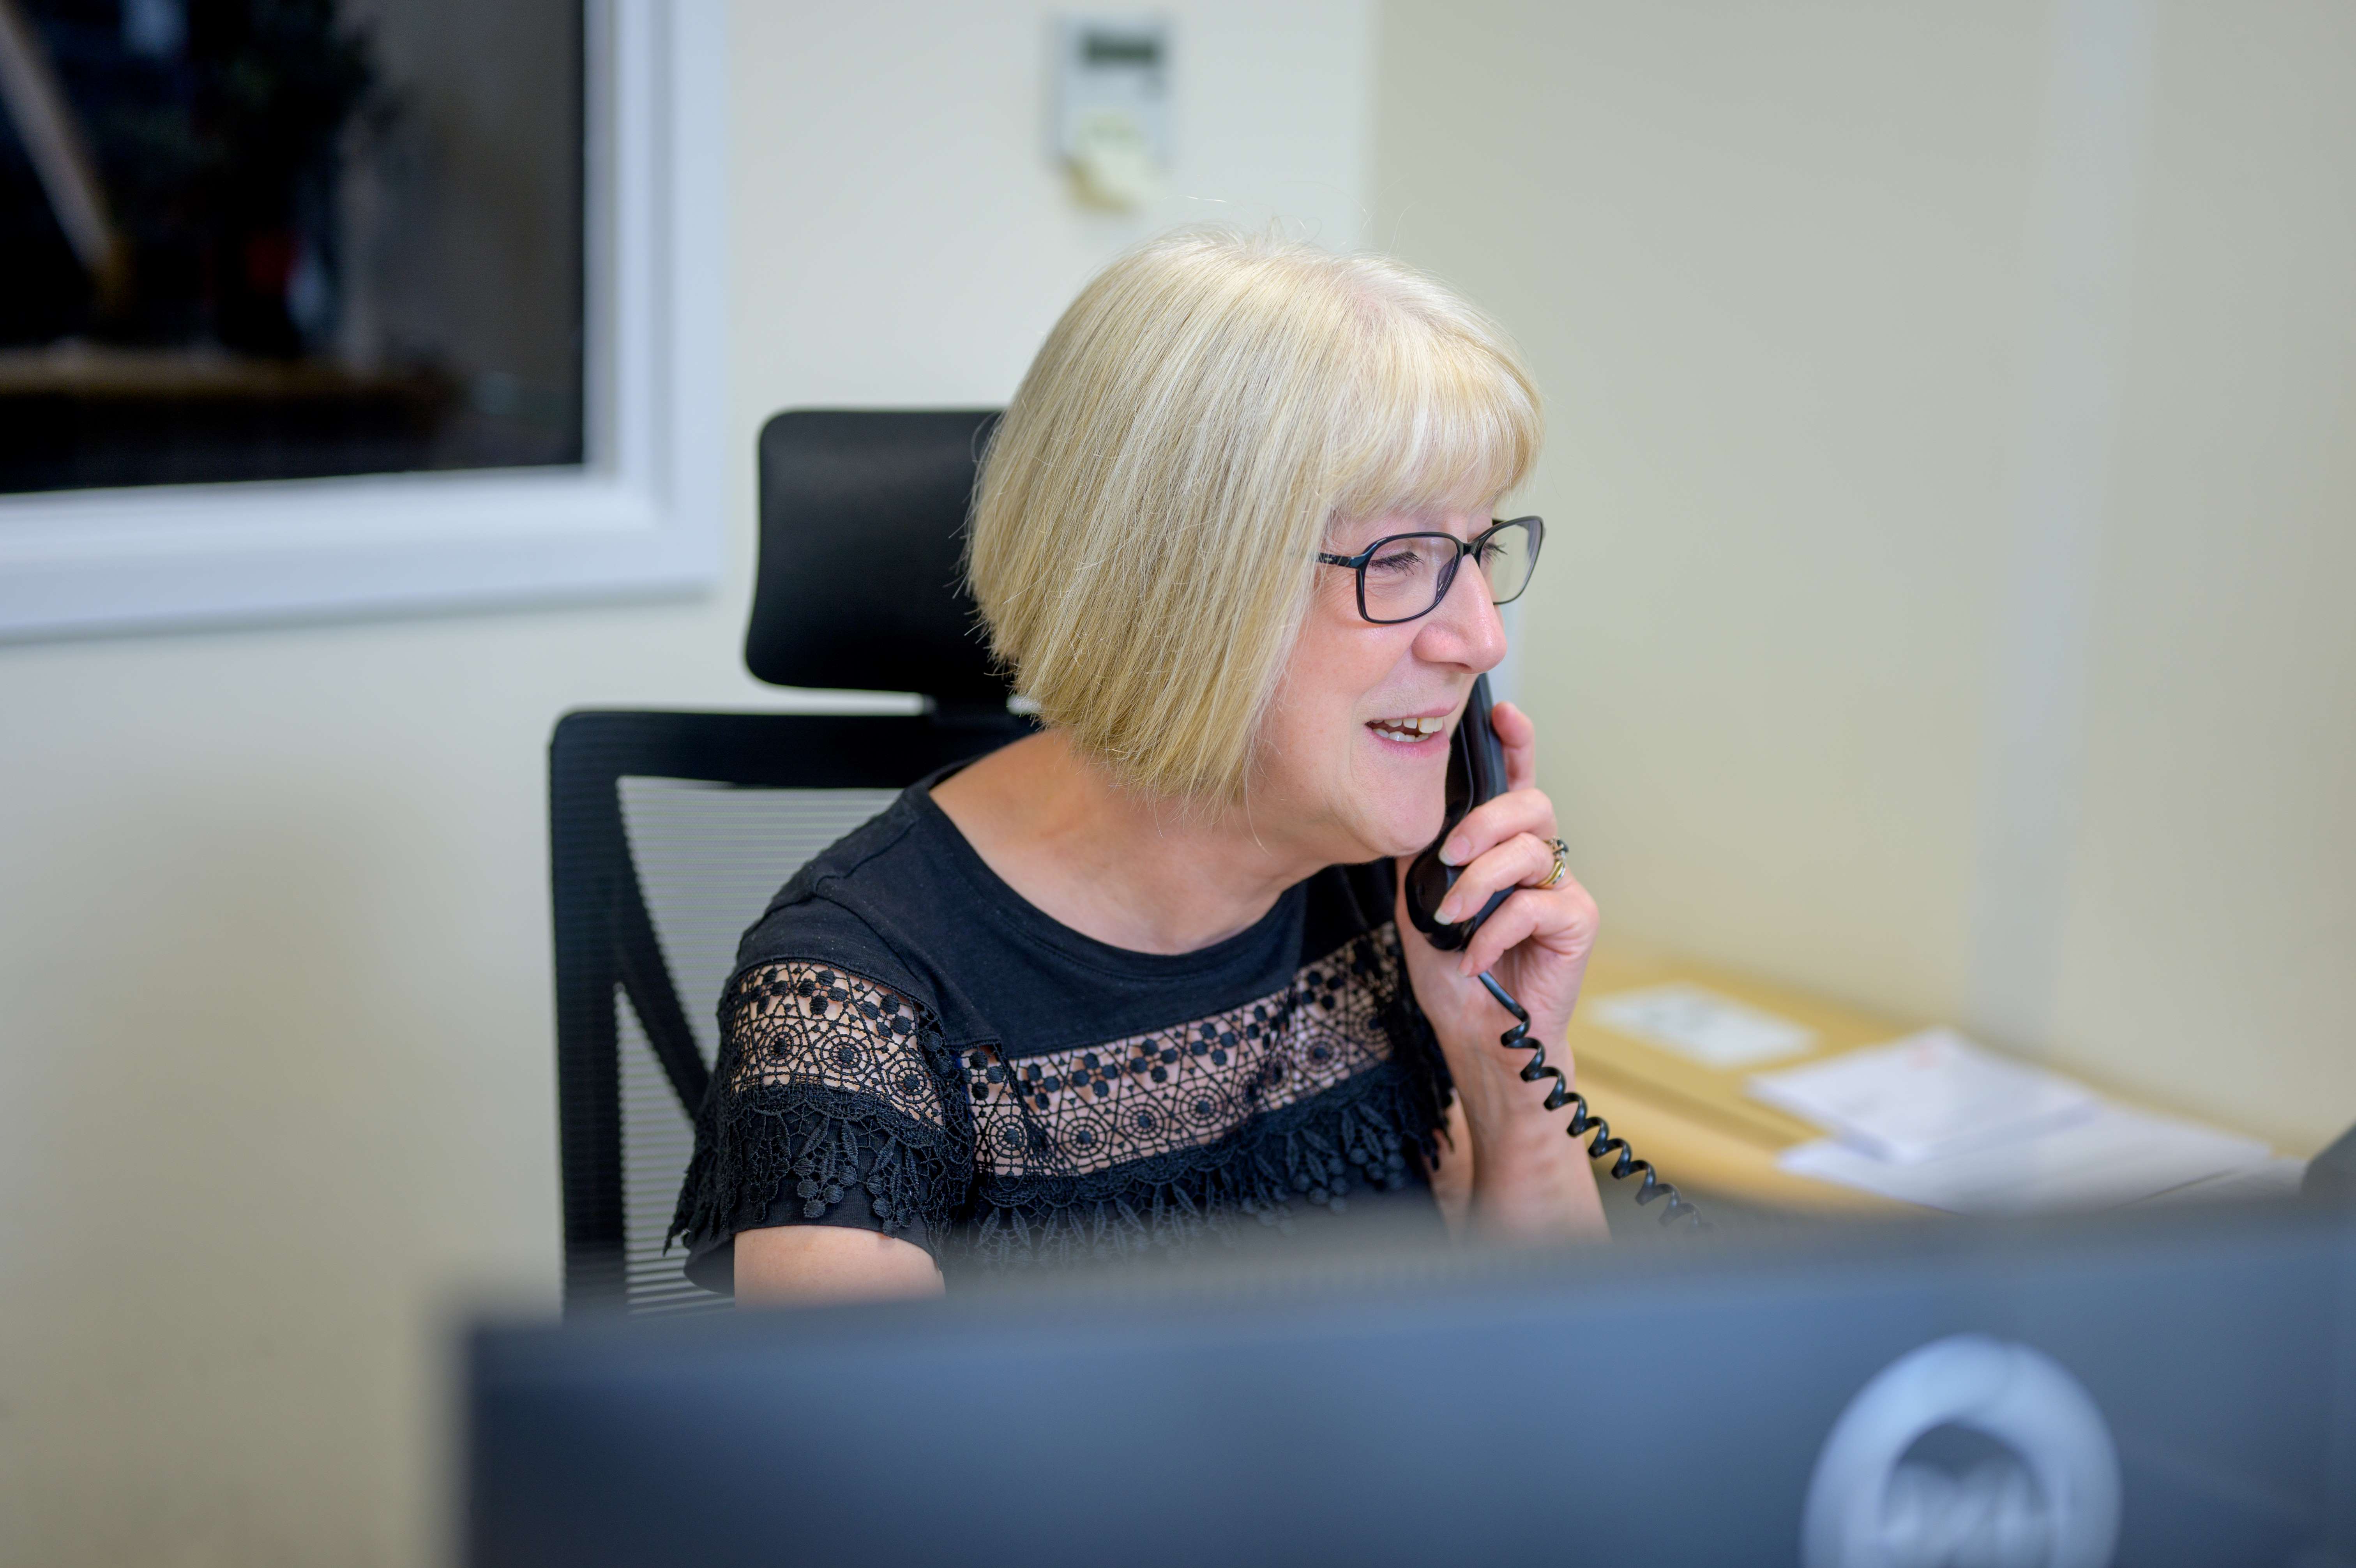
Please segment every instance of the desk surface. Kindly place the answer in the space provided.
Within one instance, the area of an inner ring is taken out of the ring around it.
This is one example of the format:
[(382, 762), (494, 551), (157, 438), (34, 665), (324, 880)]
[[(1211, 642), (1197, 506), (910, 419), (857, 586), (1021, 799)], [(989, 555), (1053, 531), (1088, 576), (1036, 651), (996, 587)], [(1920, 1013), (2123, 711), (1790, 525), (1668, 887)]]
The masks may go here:
[[(1697, 1196), (1715, 1192), (1747, 1202), (1796, 1209), (1896, 1211), (1912, 1206), (1788, 1173), (1775, 1164), (1780, 1152), (1822, 1135), (1817, 1128), (1747, 1097), (1743, 1081), (1762, 1068), (1781, 1069), (1898, 1037), (1921, 1025), (1908, 1024), (1622, 942), (1600, 946), (1591, 961), (1569, 1036), (1578, 1085), (1595, 1112), (1669, 1180)], [(1817, 1037), (1811, 1050), (1769, 1063), (1721, 1070), (1596, 1023), (1594, 1004), (1615, 993), (1671, 982), (1686, 982), (1809, 1027)]]
[(1869, 1194), (1786, 1173), (1774, 1163), (1781, 1151), (1822, 1135), (1809, 1124), (1748, 1098), (1742, 1082), (1757, 1067), (1720, 1070), (1595, 1023), (1593, 1003), (1616, 993), (1675, 981), (1688, 982), (1814, 1029), (1818, 1042), (1810, 1052), (1772, 1063), (1778, 1068), (1895, 1037), (1908, 1031), (1892, 1021), (1623, 943), (1610, 943), (1593, 954), (1569, 1036), (1579, 1086), (1593, 1108), (1667, 1179), (1697, 1195), (1718, 1192), (1751, 1202), (1813, 1209), (1888, 1210), (1906, 1207)]

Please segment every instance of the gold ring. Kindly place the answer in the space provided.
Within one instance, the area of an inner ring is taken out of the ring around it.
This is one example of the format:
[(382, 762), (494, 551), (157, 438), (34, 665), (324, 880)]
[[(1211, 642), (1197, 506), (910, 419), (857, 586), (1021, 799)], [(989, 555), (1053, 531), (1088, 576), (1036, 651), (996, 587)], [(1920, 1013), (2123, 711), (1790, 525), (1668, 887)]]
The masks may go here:
[(1536, 886), (1542, 890), (1553, 888), (1564, 879), (1569, 870), (1569, 851), (1565, 841), (1558, 837), (1548, 841), (1553, 854), (1553, 864), (1548, 876)]

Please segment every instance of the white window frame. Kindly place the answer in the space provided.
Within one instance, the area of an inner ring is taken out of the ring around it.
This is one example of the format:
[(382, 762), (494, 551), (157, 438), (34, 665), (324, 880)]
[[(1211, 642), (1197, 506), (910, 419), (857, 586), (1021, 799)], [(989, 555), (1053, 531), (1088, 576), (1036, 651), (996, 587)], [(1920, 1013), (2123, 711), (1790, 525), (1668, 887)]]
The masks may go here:
[(321, 618), (702, 591), (718, 578), (725, 489), (726, 0), (591, 0), (587, 11), (584, 212), (585, 463), (578, 467), (466, 471), (0, 495), (0, 639), (29, 639), (177, 626)]

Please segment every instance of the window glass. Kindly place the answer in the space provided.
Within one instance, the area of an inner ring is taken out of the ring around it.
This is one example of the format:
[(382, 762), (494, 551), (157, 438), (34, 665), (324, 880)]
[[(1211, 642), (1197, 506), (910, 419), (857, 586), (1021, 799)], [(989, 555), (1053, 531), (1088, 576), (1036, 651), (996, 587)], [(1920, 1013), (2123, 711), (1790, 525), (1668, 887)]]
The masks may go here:
[(583, 461), (583, 15), (574, 0), (0, 0), (0, 491), (577, 464)]

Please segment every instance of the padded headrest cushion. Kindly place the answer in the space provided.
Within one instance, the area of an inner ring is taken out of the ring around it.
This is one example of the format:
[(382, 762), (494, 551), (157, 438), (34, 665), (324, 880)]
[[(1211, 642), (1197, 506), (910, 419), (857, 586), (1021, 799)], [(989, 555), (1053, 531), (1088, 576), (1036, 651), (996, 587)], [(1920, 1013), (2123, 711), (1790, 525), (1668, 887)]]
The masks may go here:
[(926, 693), (947, 706), (1002, 705), (1010, 687), (991, 671), (974, 602), (961, 585), (961, 548), (980, 454), (999, 414), (994, 411), (796, 411), (772, 416), (759, 435), (759, 562), (745, 647), (746, 667), (759, 680), (783, 685)]

